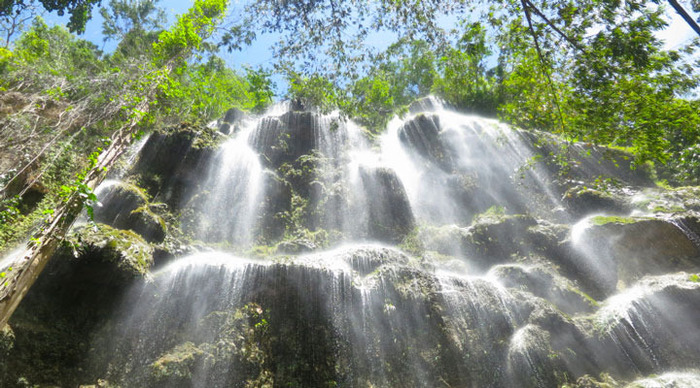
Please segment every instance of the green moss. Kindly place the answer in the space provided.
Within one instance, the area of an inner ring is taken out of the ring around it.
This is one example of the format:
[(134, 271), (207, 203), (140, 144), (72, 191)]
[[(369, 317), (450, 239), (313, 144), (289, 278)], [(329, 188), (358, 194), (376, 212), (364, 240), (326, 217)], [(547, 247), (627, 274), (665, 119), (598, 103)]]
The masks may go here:
[(585, 300), (593, 307), (599, 307), (600, 305), (597, 301), (587, 294), (577, 288), (573, 287), (568, 287), (568, 290), (580, 296)]
[(419, 233), (419, 228), (415, 227), (405, 236), (399, 245), (399, 248), (406, 252), (416, 255), (420, 255), (424, 253), (425, 249)]
[(674, 213), (683, 212), (686, 210), (683, 206), (673, 205), (669, 207), (665, 206), (657, 205), (651, 210), (655, 213)]
[(140, 236), (133, 231), (127, 230), (116, 229), (104, 224), (98, 224), (94, 227), (88, 226), (79, 227), (68, 239), (70, 243), (80, 251), (92, 251), (96, 249), (106, 250), (104, 257), (107, 261), (117, 265), (120, 270), (126, 274), (134, 276), (144, 276), (148, 271), (153, 263), (153, 248)]
[(472, 218), (472, 223), (495, 222), (502, 220), (506, 215), (506, 209), (502, 206), (496, 205), (492, 206), (484, 212), (479, 214), (474, 215), (473, 220)]
[(192, 148), (196, 149), (217, 148), (224, 141), (225, 137), (223, 136), (216, 130), (200, 124), (194, 124), (185, 122), (178, 126), (170, 127), (162, 131), (161, 132), (168, 136), (175, 135), (179, 137), (186, 137), (192, 140)]
[(247, 252), (245, 253), (249, 256), (260, 258), (265, 258), (273, 256), (277, 253), (277, 245), (272, 246), (266, 245), (256, 245)]
[(632, 224), (641, 220), (637, 218), (628, 217), (612, 216), (595, 216), (590, 219), (590, 222), (594, 225), (600, 226), (608, 224)]
[(700, 276), (697, 274), (691, 274), (689, 277), (689, 281), (697, 283), (700, 283)]
[(131, 182), (117, 182), (115, 190), (122, 191), (126, 192), (135, 196), (139, 198), (145, 202), (149, 202), (149, 198), (145, 190), (140, 187), (136, 184)]
[(198, 359), (205, 353), (191, 342), (187, 342), (177, 346), (151, 364), (151, 373), (153, 378), (157, 381), (176, 379), (187, 379), (191, 377), (193, 370)]

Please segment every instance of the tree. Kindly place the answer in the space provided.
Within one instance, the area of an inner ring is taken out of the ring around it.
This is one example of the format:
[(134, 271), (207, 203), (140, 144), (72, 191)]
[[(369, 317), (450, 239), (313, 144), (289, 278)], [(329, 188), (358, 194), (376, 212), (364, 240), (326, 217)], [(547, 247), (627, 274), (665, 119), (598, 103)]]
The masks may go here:
[(17, 7), (16, 11), (9, 14), (4, 17), (0, 17), (0, 30), (4, 36), (4, 48), (8, 49), (13, 37), (23, 31), (27, 23), (35, 18), (38, 13), (38, 8), (34, 0), (28, 0), (28, 2)]
[(109, 7), (104, 7), (100, 8), (100, 13), (104, 20), (102, 26), (102, 32), (105, 41), (114, 40), (123, 42), (128, 33), (142, 33), (146, 31), (161, 31), (166, 20), (165, 10), (156, 6), (160, 0), (109, 0)]
[(154, 53), (149, 72), (138, 79), (127, 83), (126, 101), (115, 120), (120, 122), (106, 149), (99, 149), (91, 155), (89, 169), (79, 174), (75, 182), (65, 187), (63, 203), (52, 212), (43, 229), (38, 232), (24, 253), (21, 261), (0, 286), (0, 327), (4, 327), (10, 317), (50, 259), (61, 238), (69, 228), (87, 201), (94, 199), (92, 191), (101, 181), (109, 169), (126, 149), (139, 129), (139, 124), (148, 119), (148, 113), (154, 102), (153, 98), (161, 86), (165, 85), (170, 73), (185, 62), (187, 58), (202, 47), (204, 39), (210, 35), (223, 16), (227, 5), (226, 0), (196, 0), (188, 12), (180, 16), (174, 26), (169, 30), (161, 33), (158, 40), (153, 46)]
[[(76, 32), (80, 33), (84, 32), (85, 25), (91, 17), (91, 10), (94, 5), (99, 4), (101, 0), (38, 0), (48, 12), (55, 11), (62, 17), (67, 11), (70, 15), (68, 27), (71, 32)], [(5, 17), (19, 13), (32, 1), (30, 0), (3, 0), (0, 4), (0, 17)]]

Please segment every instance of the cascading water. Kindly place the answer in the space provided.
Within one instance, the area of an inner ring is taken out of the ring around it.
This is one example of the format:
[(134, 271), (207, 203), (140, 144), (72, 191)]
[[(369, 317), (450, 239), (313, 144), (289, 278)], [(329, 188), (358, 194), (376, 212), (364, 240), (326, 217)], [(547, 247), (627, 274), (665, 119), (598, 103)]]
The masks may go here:
[[(93, 331), (86, 371), (119, 386), (190, 387), (260, 386), (349, 387), (488, 387), (615, 386), (638, 379), (640, 387), (700, 383), (696, 368), (700, 359), (700, 278), (691, 272), (700, 270), (700, 250), (689, 236), (698, 235), (694, 219), (684, 222), (682, 230), (663, 219), (645, 216), (630, 221), (564, 211), (569, 193), (540, 153), (556, 149), (532, 133), (514, 130), (496, 121), (452, 112), (434, 98), (412, 105), (406, 118), (394, 118), (385, 134), (371, 142), (359, 126), (338, 116), (295, 110), (295, 104), (279, 104), (257, 119), (240, 119), (238, 111), (228, 114), (219, 134), (207, 132), (217, 148), (197, 147), (197, 138), (182, 130), (150, 138), (128, 176), (106, 183), (98, 193), (105, 204), (96, 214), (97, 221), (132, 230), (149, 242), (163, 265), (124, 291), (100, 329)], [(189, 240), (186, 248), (173, 249), (172, 218)], [(605, 171), (601, 164), (588, 167), (577, 177), (583, 181), (588, 170)], [(88, 246), (81, 255), (94, 259), (96, 248)], [(112, 246), (94, 243), (102, 250)]]
[[(518, 132), (497, 121), (464, 115), (444, 109), (438, 101), (433, 100), (428, 106), (432, 112), (422, 112), (403, 120), (395, 119), (389, 125), (387, 132), (382, 138), (382, 158), (388, 166), (395, 170), (406, 187), (414, 210), (420, 218), (427, 222), (442, 224), (448, 223), (469, 224), (473, 216), (493, 206), (500, 206), (518, 214), (533, 209), (537, 205), (551, 209), (561, 207), (560, 201), (553, 193), (539, 166), (535, 165), (535, 154), (526, 144)], [(534, 200), (535, 196), (543, 196), (541, 203)]]
[(245, 127), (231, 139), (223, 144), (211, 162), (203, 188), (204, 193), (196, 194), (201, 196), (193, 200), (201, 203), (196, 209), (199, 222), (194, 225), (195, 235), (203, 241), (220, 242), (228, 242), (238, 244), (245, 244), (251, 242), (254, 237), (254, 229), (259, 211), (261, 199), (264, 193), (262, 167), (258, 156), (249, 145), (249, 139), (256, 127), (256, 123), (248, 123)]

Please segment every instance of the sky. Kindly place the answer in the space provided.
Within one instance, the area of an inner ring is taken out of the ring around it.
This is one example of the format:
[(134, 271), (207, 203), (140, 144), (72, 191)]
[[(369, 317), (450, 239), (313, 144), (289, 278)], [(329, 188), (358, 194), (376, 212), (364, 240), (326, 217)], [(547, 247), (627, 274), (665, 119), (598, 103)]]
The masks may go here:
[[(276, 35), (261, 35), (250, 46), (240, 51), (230, 53), (224, 50), (218, 54), (233, 68), (239, 68), (243, 66), (261, 67), (270, 67), (274, 59), (269, 47), (278, 39)], [(696, 36), (694, 32), (681, 17), (671, 7), (667, 7), (666, 15), (669, 25), (665, 30), (658, 33), (658, 37), (664, 41), (666, 49), (676, 49)], [(82, 38), (93, 42), (105, 52), (111, 52), (116, 46), (115, 42), (104, 43), (101, 32), (103, 20), (97, 7), (92, 11), (92, 19), (86, 24), (86, 31)], [(187, 0), (165, 0), (158, 4), (166, 10), (169, 24), (176, 20), (176, 15), (186, 12), (192, 2)], [(374, 34), (369, 44), (379, 49), (383, 49), (393, 42), (391, 34)], [(66, 24), (68, 16), (60, 17), (54, 13), (42, 15), (48, 23)], [(276, 84), (276, 91), (278, 95), (286, 91), (286, 84), (281, 77), (277, 76), (272, 79)], [(244, 6), (246, 0), (232, 0), (233, 9)], [(697, 19), (699, 15), (692, 14), (690, 6), (687, 1), (680, 1), (687, 11)], [(107, 5), (107, 0), (103, 0), (103, 4)], [(453, 24), (454, 20), (447, 22)]]

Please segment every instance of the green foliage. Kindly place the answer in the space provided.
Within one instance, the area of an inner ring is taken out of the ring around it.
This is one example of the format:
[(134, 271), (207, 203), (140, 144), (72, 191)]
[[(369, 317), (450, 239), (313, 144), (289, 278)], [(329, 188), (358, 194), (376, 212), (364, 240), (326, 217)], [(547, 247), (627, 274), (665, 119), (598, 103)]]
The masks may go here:
[(160, 89), (159, 100), (159, 110), (167, 115), (175, 117), (179, 120), (189, 120), (205, 122), (218, 118), (228, 109), (232, 107), (259, 112), (264, 110), (272, 101), (272, 86), (268, 73), (261, 70), (246, 69), (246, 75), (244, 76), (226, 66), (221, 58), (212, 55), (205, 63), (184, 64), (176, 69)]
[(492, 222), (496, 221), (501, 220), (505, 217), (506, 213), (506, 209), (502, 206), (496, 205), (492, 206), (482, 213), (473, 216), (472, 223), (488, 222)]
[[(578, 1), (526, 2), (532, 25), (525, 23), (523, 2), (499, 2), (473, 9), (460, 0), (443, 2), (405, 2), (381, 1), (369, 4), (351, 2), (340, 4), (321, 0), (310, 3), (261, 1), (248, 6), (248, 13), (240, 23), (235, 23), (221, 43), (231, 48), (237, 48), (255, 38), (259, 32), (275, 31), (282, 35), (274, 49), (287, 73), (293, 73), (289, 96), (302, 98), (326, 110), (338, 108), (375, 131), (381, 130), (392, 115), (403, 112), (403, 107), (413, 99), (431, 93), (439, 95), (456, 108), (489, 116), (500, 115), (501, 119), (521, 127), (558, 133), (570, 142), (582, 141), (630, 148), (636, 154), (634, 167), (650, 161), (669, 165), (667, 178), (676, 183), (697, 181), (700, 163), (697, 146), (700, 129), (697, 100), (692, 100), (700, 79), (694, 54), (699, 43), (672, 50), (664, 50), (655, 33), (666, 27), (662, 7), (646, 6), (640, 1), (627, 2), (603, 1), (594, 3)], [(390, 31), (398, 35), (397, 43), (379, 55), (362, 45), (372, 32)], [(453, 31), (436, 28), (437, 19), (444, 13), (459, 21)], [(318, 53), (324, 53), (329, 59), (319, 58)]]
[(491, 71), (487, 71), (486, 64), (487, 58), (493, 54), (487, 43), (485, 28), (480, 22), (466, 23), (463, 26), (464, 31), (454, 47), (448, 48), (440, 58), (438, 64), (440, 76), (436, 78), (432, 91), (459, 108), (472, 111), (489, 116), (495, 115), (497, 105), (496, 82)]
[(248, 107), (255, 112), (261, 112), (272, 103), (274, 94), (273, 90), (275, 86), (271, 78), (272, 73), (261, 68), (256, 69), (248, 67), (245, 69), (246, 73), (245, 78), (247, 82), (247, 96), (250, 101), (249, 105), (243, 107)]
[(103, 18), (102, 33), (105, 41), (111, 40), (124, 41), (128, 34), (142, 34), (146, 31), (162, 30), (166, 20), (165, 11), (155, 5), (161, 0), (141, 0), (137, 1), (121, 0), (109, 0), (109, 8), (105, 7), (100, 8), (100, 13)]
[(289, 86), (286, 97), (290, 100), (295, 101), (307, 108), (314, 108), (324, 113), (327, 113), (338, 107), (340, 100), (340, 92), (334, 83), (328, 79), (320, 75), (304, 76), (296, 72), (290, 71), (287, 74), (287, 79)]
[(153, 44), (156, 63), (163, 65), (171, 61), (184, 61), (189, 55), (189, 54), (202, 48), (204, 40), (213, 32), (215, 27), (224, 15), (228, 2), (227, 0), (196, 0), (186, 14), (178, 16), (174, 26), (160, 34), (157, 42)]
[(0, 225), (7, 224), (16, 219), (20, 214), (19, 206), (20, 206), (20, 196), (15, 196), (13, 197), (7, 198), (0, 201)]
[(62, 94), (76, 98), (88, 92), (89, 86), (79, 81), (102, 71), (104, 67), (100, 60), (101, 54), (95, 45), (87, 41), (76, 38), (61, 26), (50, 27), (38, 16), (28, 31), (21, 35), (15, 43), (15, 47), (11, 55), (5, 55), (8, 60), (5, 65), (9, 71), (3, 82), (11, 87), (18, 84), (24, 87), (33, 87), (56, 88), (55, 79), (60, 78), (72, 83), (67, 87), (63, 87)]
[[(68, 27), (71, 32), (76, 32), (80, 33), (84, 32), (85, 25), (91, 17), (91, 10), (94, 5), (100, 3), (100, 0), (38, 0), (47, 11), (56, 11), (60, 17), (66, 12), (70, 13), (70, 18), (68, 23)], [(0, 5), (0, 18), (19, 11), (33, 0), (4, 0)]]

